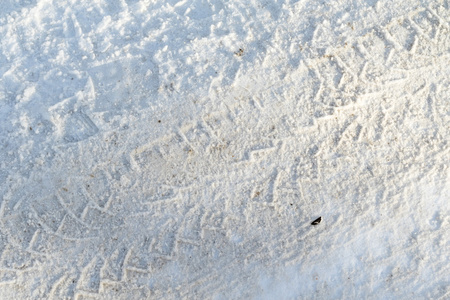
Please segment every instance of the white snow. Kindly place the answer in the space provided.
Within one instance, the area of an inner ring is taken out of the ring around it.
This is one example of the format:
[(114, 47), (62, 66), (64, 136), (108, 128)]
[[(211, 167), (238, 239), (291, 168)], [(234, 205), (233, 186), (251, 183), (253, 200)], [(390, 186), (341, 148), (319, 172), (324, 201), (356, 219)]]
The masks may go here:
[[(260, 1), (182, 0), (91, 0), (2, 0), (0, 14), (0, 299), (418, 299), (450, 299), (450, 168), (450, 5), (448, 1), (268, 0)], [(321, 216), (322, 222), (314, 227), (311, 222)]]

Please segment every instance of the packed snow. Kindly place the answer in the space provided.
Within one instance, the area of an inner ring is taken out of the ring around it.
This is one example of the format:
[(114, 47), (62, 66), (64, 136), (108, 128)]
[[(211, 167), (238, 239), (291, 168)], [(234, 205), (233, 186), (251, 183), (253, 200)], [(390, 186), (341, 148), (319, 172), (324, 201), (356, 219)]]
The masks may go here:
[(450, 299), (450, 3), (446, 0), (337, 0), (333, 1), (299, 0), (224, 1), (220, 0), (0, 0), (0, 299)]

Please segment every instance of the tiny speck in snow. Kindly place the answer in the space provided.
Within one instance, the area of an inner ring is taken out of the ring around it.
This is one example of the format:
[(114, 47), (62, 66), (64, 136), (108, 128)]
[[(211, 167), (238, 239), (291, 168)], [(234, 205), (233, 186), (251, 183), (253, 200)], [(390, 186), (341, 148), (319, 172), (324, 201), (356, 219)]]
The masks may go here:
[(322, 218), (323, 217), (320, 217), (318, 218), (311, 223), (311, 225), (317, 225), (321, 222)]
[(241, 47), (236, 53), (235, 51), (235, 55), (240, 56), (238, 57), (243, 56), (244, 52), (244, 51)]

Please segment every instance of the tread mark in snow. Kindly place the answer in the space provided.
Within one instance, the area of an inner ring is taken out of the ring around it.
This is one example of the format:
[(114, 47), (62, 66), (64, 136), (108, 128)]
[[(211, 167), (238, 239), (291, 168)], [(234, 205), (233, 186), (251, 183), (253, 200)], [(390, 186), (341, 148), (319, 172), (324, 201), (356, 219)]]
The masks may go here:
[(88, 138), (98, 133), (100, 131), (94, 123), (87, 115), (80, 111), (70, 111), (64, 125), (64, 140), (67, 142), (78, 142)]
[[(244, 163), (251, 169), (277, 149), (274, 142), (261, 143), (261, 139), (245, 140), (245, 148), (238, 154), (227, 154), (230, 149), (236, 150), (231, 143), (237, 137), (236, 128), (242, 129), (247, 116), (213, 111), (200, 122), (187, 125), (130, 153), (136, 177), (143, 176), (129, 190), (131, 199), (141, 200), (122, 207), (111, 188), (112, 175), (102, 168), (92, 177), (75, 179), (66, 189), (44, 197), (30, 194), (26, 197), (17, 196), (10, 200), (2, 200), (2, 211), (0, 251), (1, 258), (0, 285), (16, 281), (32, 267), (39, 253), (44, 257), (74, 249), (80, 239), (88, 240), (93, 249), (103, 249), (89, 258), (80, 253), (84, 268), (74, 269), (54, 281), (50, 297), (98, 298), (103, 286), (131, 282), (149, 282), (169, 260), (187, 260), (194, 252), (211, 258), (201, 251), (209, 251), (216, 242), (226, 246), (230, 231), (224, 209), (205, 207), (206, 202), (200, 194), (189, 196), (196, 175), (208, 179), (207, 185), (220, 185), (226, 169), (215, 169), (211, 166), (219, 159), (226, 165), (235, 159), (232, 155), (249, 158)], [(305, 101), (316, 95), (316, 103), (312, 104), (320, 116), (329, 116), (355, 100), (348, 95), (362, 93), (365, 83), (370, 84), (367, 93), (375, 93), (381, 89), (378, 79), (389, 80), (397, 78), (393, 67), (417, 67), (414, 59), (420, 57), (413, 47), (431, 47), (434, 54), (448, 54), (450, 43), (445, 12), (426, 9), (417, 11), (400, 23), (393, 21), (385, 28), (376, 28), (366, 36), (350, 41), (347, 48), (336, 51), (335, 60), (322, 57), (311, 61), (313, 66), (303, 84), (307, 87)], [(320, 172), (326, 162), (313, 145), (303, 155), (296, 153), (297, 163), (287, 172), (282, 169), (263, 174), (260, 181), (243, 189), (242, 194), (263, 205), (255, 205), (261, 214), (266, 213), (271, 217), (269, 208), (288, 197), (296, 200), (302, 191), (297, 186), (288, 184), (291, 177), (312, 187), (303, 198), (308, 198), (327, 174)], [(394, 120), (404, 121), (404, 116), (391, 116), (388, 108), (374, 112), (369, 124), (349, 123), (339, 134), (334, 151), (348, 150), (364, 139), (373, 144), (386, 142), (387, 136), (400, 136), (399, 132), (389, 131), (386, 122)], [(97, 134), (99, 130), (92, 120), (82, 111), (71, 110), (65, 117), (64, 137), (67, 142), (78, 142)], [(446, 125), (450, 115), (449, 107), (445, 100), (449, 90), (433, 89), (424, 97), (428, 106), (428, 118)], [(300, 232), (292, 232), (275, 239), (270, 245), (272, 253), (281, 252), (280, 260), (295, 260), (299, 256), (298, 252), (286, 250), (280, 241), (285, 240), (294, 248), (301, 236)], [(123, 66), (112, 63), (107, 66), (100, 66), (93, 75), (97, 91), (103, 78), (115, 83)], [(283, 132), (279, 123), (275, 123), (274, 135), (298, 146), (300, 142), (293, 142), (303, 130), (289, 131), (297, 123), (290, 123)], [(205, 289), (209, 286), (205, 277), (219, 275), (193, 269), (191, 287), (198, 285)], [(130, 227), (120, 231), (123, 225), (141, 227), (149, 231), (147, 238), (140, 235), (128, 237)], [(239, 244), (240, 237), (234, 237), (233, 251), (255, 252), (259, 244), (250, 244), (248, 249)], [(449, 153), (442, 147), (430, 153), (430, 159), (445, 161)], [(159, 85), (157, 67), (150, 64), (152, 71), (148, 79), (154, 91)], [(273, 105), (268, 101), (258, 107), (258, 114), (270, 115)], [(103, 103), (97, 98), (97, 110), (107, 109), (113, 103), (121, 103), (118, 98)], [(98, 238), (100, 229), (120, 234), (110, 243), (109, 236)], [(239, 226), (243, 224), (237, 211), (231, 215)], [(316, 123), (326, 127), (330, 119), (322, 118)], [(435, 62), (425, 59), (426, 68), (436, 67)], [(410, 59), (402, 61), (396, 59), (410, 54)], [(321, 216), (310, 224), (315, 226), (321, 222)], [(326, 27), (314, 35), (326, 34)], [(394, 165), (389, 171), (398, 176)], [(230, 201), (226, 205), (233, 201), (227, 199), (214, 204)], [(119, 218), (113, 209), (118, 207)], [(430, 171), (421, 169), (425, 176)], [(372, 176), (381, 170), (373, 170)]]
[(100, 283), (100, 274), (102, 267), (104, 264), (104, 260), (100, 257), (96, 257), (89, 263), (86, 266), (81, 273), (80, 279), (78, 281), (77, 285), (77, 289), (88, 292), (95, 293), (99, 293)]
[(418, 43), (416, 30), (414, 28), (409, 19), (405, 18), (400, 20), (394, 21), (388, 27), (388, 31), (392, 37), (400, 47), (400, 48), (413, 53), (414, 51), (414, 46)]

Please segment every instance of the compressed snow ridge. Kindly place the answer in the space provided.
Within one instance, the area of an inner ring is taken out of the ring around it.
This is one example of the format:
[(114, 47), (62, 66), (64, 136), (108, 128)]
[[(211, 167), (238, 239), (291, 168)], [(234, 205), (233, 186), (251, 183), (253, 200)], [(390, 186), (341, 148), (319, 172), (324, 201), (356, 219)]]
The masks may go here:
[(450, 8), (447, 1), (301, 1), (222, 1), (218, 0), (166, 1), (128, 0), (113, 1), (33, 0), (3, 2), (0, 22), (0, 299), (212, 299), (353, 299), (401, 299), (424, 298), (445, 299), (450, 297), (449, 230), (450, 162)]

